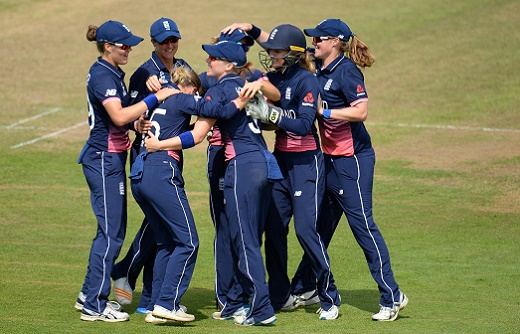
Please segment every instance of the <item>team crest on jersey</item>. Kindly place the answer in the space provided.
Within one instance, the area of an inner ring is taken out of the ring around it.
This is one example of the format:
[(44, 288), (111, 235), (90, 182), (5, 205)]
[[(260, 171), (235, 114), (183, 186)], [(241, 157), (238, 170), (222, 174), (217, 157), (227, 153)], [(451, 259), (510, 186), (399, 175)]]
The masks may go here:
[(324, 87), (324, 88), (325, 91), (329, 91), (331, 86), (332, 86), (333, 80), (334, 79), (329, 79), (326, 83)]
[(111, 96), (115, 96), (117, 94), (117, 90), (115, 89), (107, 89), (105, 95), (107, 97)]
[(288, 87), (285, 92), (285, 98), (286, 100), (290, 100), (291, 98), (291, 87)]
[(160, 71), (159, 74), (159, 81), (162, 83), (168, 82), (170, 80), (166, 79), (166, 76), (164, 72), (162, 71)]

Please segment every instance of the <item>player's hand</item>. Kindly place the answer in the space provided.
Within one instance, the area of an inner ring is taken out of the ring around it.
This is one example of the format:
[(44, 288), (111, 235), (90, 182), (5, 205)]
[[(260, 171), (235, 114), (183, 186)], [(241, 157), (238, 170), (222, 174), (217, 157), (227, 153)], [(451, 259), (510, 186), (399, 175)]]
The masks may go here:
[(169, 87), (165, 87), (156, 92), (155, 94), (159, 102), (161, 102), (173, 95), (177, 94), (181, 92), (180, 90)]
[(318, 94), (317, 107), (316, 113), (321, 116), (323, 113), (323, 109), (321, 96), (322, 95)]
[(146, 118), (145, 114), (142, 114), (137, 121), (135, 126), (137, 131), (142, 134), (146, 134), (152, 127), (152, 124), (150, 120), (146, 119)]
[(247, 32), (251, 30), (252, 28), (252, 24), (250, 23), (234, 23), (229, 26), (228, 26), (221, 30), (221, 33), (227, 34), (231, 34), (234, 30), (239, 29), (245, 31), (243, 32)]
[(261, 90), (262, 86), (262, 82), (260, 81), (254, 81), (252, 82), (246, 82), (244, 86), (242, 87), (240, 95), (241, 97), (245, 97), (250, 99), (252, 98)]
[(160, 90), (162, 86), (162, 83), (156, 75), (152, 75), (147, 79), (146, 84), (147, 88), (150, 92), (154, 93)]
[(160, 146), (160, 142), (156, 136), (150, 131), (151, 132), (148, 132), (146, 138), (145, 136), (144, 145), (145, 147), (148, 152), (156, 152), (161, 150)]

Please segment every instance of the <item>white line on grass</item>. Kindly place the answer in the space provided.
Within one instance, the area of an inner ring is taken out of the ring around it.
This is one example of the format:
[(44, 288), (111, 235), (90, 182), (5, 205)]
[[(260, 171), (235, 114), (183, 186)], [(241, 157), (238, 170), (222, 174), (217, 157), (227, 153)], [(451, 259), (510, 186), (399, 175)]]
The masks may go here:
[(52, 109), (25, 119), (19, 121), (11, 124), (11, 125), (5, 127), (8, 128), (13, 128), (20, 124), (22, 124), (30, 121), (47, 115), (53, 113), (63, 110), (60, 108), (52, 108)]
[(56, 136), (63, 133), (68, 131), (85, 125), (85, 122), (81, 122), (74, 125), (54, 132), (34, 139), (24, 142), (11, 146), (11, 149), (13, 149), (32, 144), (41, 140), (44, 139)]
[[(4, 129), (19, 130), (32, 130), (37, 129), (37, 127), (35, 126), (15, 126), (11, 125), (5, 126), (7, 125), (0, 125), (0, 129)], [(40, 127), (38, 127), (39, 130), (44, 129), (46, 128)]]
[(492, 128), (480, 127), (460, 126), (442, 125), (418, 124), (396, 123), (378, 123), (366, 122), (367, 125), (380, 126), (398, 127), (417, 128), (445, 129), (454, 130), (469, 130), (473, 131), (496, 132), (503, 132), (520, 133), (520, 129), (510, 129)]

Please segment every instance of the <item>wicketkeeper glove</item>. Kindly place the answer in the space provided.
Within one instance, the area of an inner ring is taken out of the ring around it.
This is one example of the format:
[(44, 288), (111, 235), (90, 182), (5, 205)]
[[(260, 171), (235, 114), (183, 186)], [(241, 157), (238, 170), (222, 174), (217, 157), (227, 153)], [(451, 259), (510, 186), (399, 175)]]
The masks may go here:
[(273, 124), (278, 125), (281, 119), (282, 115), (282, 109), (278, 107), (268, 104), (261, 92), (259, 92), (246, 104), (245, 109), (247, 115), (259, 120), (263, 123), (269, 124)]

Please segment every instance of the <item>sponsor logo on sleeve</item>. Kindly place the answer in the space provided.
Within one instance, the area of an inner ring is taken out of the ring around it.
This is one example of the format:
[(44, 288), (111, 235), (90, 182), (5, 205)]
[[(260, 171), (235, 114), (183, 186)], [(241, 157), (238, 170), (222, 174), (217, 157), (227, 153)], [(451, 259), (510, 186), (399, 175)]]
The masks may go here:
[(115, 89), (107, 89), (105, 95), (106, 97), (115, 96), (116, 96), (117, 92), (117, 90)]
[(360, 96), (365, 96), (366, 94), (364, 87), (362, 85), (358, 84), (356, 90), (358, 98)]
[(314, 106), (314, 102), (315, 100), (313, 95), (312, 92), (308, 92), (306, 96), (304, 97), (303, 101), (302, 106), (307, 106), (311, 107)]

